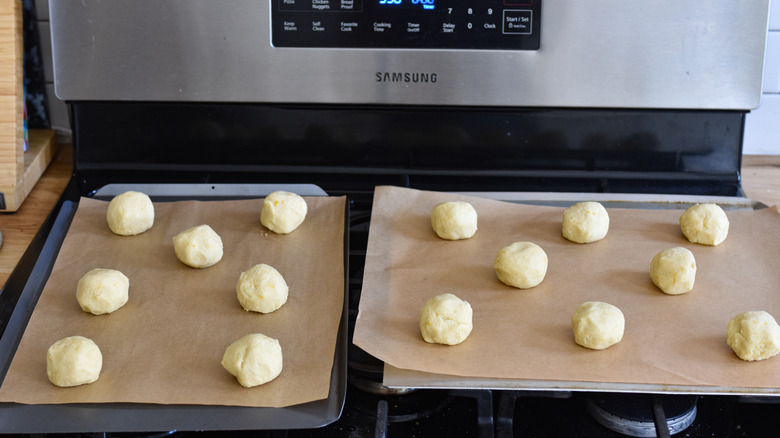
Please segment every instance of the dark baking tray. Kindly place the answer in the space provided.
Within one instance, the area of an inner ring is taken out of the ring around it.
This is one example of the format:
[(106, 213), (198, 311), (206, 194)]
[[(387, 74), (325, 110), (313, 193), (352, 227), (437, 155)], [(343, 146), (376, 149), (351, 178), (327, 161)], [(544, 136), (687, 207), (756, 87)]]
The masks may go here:
[[(332, 423), (340, 417), (344, 404), (346, 392), (348, 294), (346, 294), (348, 266), (347, 254), (349, 233), (347, 228), (349, 211), (347, 206), (345, 213), (344, 273), (345, 281), (344, 304), (338, 334), (328, 397), (324, 399), (282, 408), (269, 408), (199, 405), (177, 405), (120, 403), (28, 405), (13, 403), (0, 403), (0, 433), (145, 432), (157, 431), (256, 430), (317, 428)], [(66, 200), (59, 211), (48, 237), (36, 262), (0, 341), (0, 375), (4, 379), (34, 308), (50, 275), (58, 253), (78, 207), (78, 203)], [(153, 201), (204, 198), (213, 200), (263, 196), (277, 187), (264, 185), (236, 186), (203, 185), (169, 194), (151, 194)], [(310, 189), (295, 187), (296, 192), (303, 195), (325, 194), (318, 188)], [(106, 197), (127, 187), (97, 193), (97, 198)]]

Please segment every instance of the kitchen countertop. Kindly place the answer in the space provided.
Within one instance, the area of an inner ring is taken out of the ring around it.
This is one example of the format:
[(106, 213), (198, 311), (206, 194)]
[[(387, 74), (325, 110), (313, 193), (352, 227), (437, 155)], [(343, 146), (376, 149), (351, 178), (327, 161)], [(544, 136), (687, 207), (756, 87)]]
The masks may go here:
[(747, 197), (764, 203), (769, 206), (776, 205), (780, 205), (780, 155), (747, 155), (743, 156), (742, 171), (742, 185)]
[[(54, 207), (71, 179), (73, 164), (71, 145), (63, 145), (59, 152), (18, 211), (14, 213), (0, 213), (0, 228), (4, 242), (0, 248), (0, 285), (5, 283), (48, 215)], [(747, 197), (770, 206), (780, 204), (780, 155), (761, 156), (757, 155), (748, 155), (743, 157), (742, 176), (742, 184)]]
[(43, 223), (54, 207), (66, 188), (71, 178), (73, 165), (71, 145), (61, 145), (59, 151), (40, 178), (19, 209), (13, 213), (0, 213), (0, 232), (2, 232), (2, 247), (0, 247), (0, 284), (4, 285)]

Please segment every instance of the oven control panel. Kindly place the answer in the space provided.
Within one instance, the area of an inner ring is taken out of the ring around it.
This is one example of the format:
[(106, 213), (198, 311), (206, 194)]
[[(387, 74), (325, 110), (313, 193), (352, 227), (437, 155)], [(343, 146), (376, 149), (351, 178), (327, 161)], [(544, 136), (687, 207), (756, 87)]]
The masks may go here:
[(272, 45), (276, 47), (351, 48), (453, 49), (504, 50), (538, 50), (540, 45), (541, 0), (280, 0), (271, 0)]

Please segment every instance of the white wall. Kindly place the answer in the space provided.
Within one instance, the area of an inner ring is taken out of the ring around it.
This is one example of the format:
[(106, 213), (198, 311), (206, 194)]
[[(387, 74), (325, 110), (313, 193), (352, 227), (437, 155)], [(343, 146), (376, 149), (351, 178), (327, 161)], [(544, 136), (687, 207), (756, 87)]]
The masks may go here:
[(772, 2), (768, 37), (762, 100), (760, 107), (747, 115), (743, 148), (743, 153), (752, 155), (761, 154), (769, 154), (776, 155), (780, 154), (780, 3), (776, 0)]

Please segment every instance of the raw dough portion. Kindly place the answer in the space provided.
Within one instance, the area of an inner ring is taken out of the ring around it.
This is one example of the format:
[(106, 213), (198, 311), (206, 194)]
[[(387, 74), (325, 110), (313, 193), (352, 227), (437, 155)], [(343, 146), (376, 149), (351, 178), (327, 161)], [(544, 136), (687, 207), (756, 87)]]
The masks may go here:
[(96, 268), (86, 273), (78, 282), (76, 295), (78, 303), (83, 311), (97, 315), (111, 313), (120, 308), (128, 301), (129, 279), (121, 271), (110, 269)]
[(62, 387), (71, 387), (95, 382), (99, 377), (102, 367), (102, 355), (99, 348), (91, 339), (80, 336), (71, 336), (59, 340), (49, 347), (47, 354), (47, 376), (54, 385)]
[(238, 299), (243, 308), (248, 311), (253, 311), (263, 313), (269, 313), (278, 309), (287, 301), (288, 295), (288, 287), (282, 275), (274, 268), (265, 264), (258, 264), (246, 271), (241, 273), (236, 289)]
[(430, 298), (421, 309), (420, 314), (419, 326), (423, 338), (426, 342), (450, 345), (455, 345), (464, 341), (472, 331), (472, 309), (469, 303), (452, 294), (447, 293)]
[(681, 216), (679, 220), (682, 232), (690, 242), (695, 243), (714, 246), (718, 245), (726, 239), (729, 227), (729, 221), (727, 216), (721, 207), (716, 204), (709, 203), (705, 204), (697, 204), (687, 209)]
[(224, 368), (235, 377), (242, 386), (249, 388), (269, 382), (279, 376), (283, 367), (282, 350), (278, 340), (259, 333), (246, 335), (228, 346), (223, 356), (221, 363)]
[(772, 316), (764, 311), (749, 311), (738, 314), (729, 321), (727, 328), (727, 343), (732, 348), (739, 358), (748, 361), (753, 361), (767, 359), (776, 355), (780, 352), (780, 327)]
[(457, 201), (440, 203), (434, 207), (431, 217), (431, 223), (434, 231), (440, 238), (448, 240), (456, 240), (467, 239), (473, 236), (477, 230), (477, 224), (478, 220), (477, 213), (473, 206), (467, 202)]
[(615, 306), (604, 302), (590, 301), (582, 304), (576, 309), (571, 319), (571, 323), (574, 334), (575, 342), (579, 345), (592, 349), (600, 350), (611, 346), (621, 341), (624, 333), (625, 321), (623, 313)]
[(223, 255), (223, 245), (220, 236), (209, 226), (205, 224), (193, 227), (180, 233), (173, 238), (174, 248), (176, 255), (180, 261), (189, 266), (197, 268), (202, 268), (209, 267), (220, 261)]
[(132, 191), (128, 191), (116, 196), (110, 201), (107, 212), (107, 219), (108, 225), (112, 232), (116, 234), (125, 236), (136, 235), (145, 232), (153, 226), (154, 220), (154, 207), (150, 198), (144, 193)]
[(677, 295), (689, 292), (693, 288), (697, 269), (695, 259), (693, 253), (688, 249), (681, 247), (677, 247), (664, 250), (656, 254), (651, 261), (650, 272), (651, 278), (654, 284), (666, 294)]
[(607, 235), (609, 228), (609, 216), (606, 210), (600, 203), (589, 201), (575, 204), (571, 206), (564, 211), (562, 223), (562, 234), (564, 238), (576, 243), (591, 243), (602, 239)]
[(294, 193), (283, 191), (277, 191), (268, 195), (264, 200), (261, 212), (261, 222), (265, 227), (278, 234), (287, 234), (295, 230), (298, 226), (302, 224), (307, 214), (307, 205), (304, 199), (300, 196)]
[(531, 242), (515, 242), (499, 251), (495, 260), (494, 265), (499, 280), (506, 284), (517, 288), (524, 289), (535, 287), (542, 282), (546, 274), (548, 263), (548, 259), (546, 254), (541, 247)]

